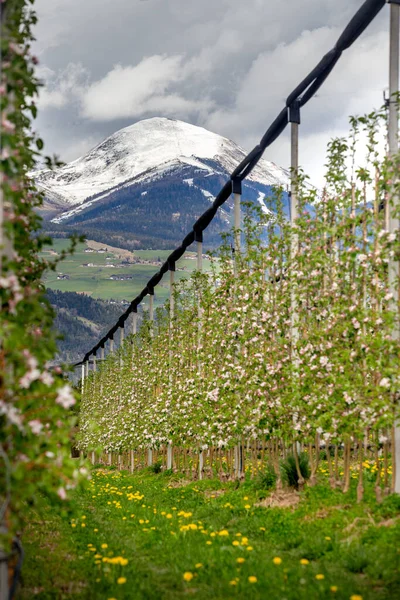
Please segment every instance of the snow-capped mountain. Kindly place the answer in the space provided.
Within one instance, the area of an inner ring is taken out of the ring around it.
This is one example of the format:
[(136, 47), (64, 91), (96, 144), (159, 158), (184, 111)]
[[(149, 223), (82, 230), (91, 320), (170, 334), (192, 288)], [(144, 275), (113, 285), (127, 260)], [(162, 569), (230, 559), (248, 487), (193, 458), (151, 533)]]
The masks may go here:
[[(195, 220), (209, 205), (229, 175), (245, 156), (245, 152), (236, 144), (228, 139), (196, 126), (176, 120), (163, 118), (151, 118), (117, 131), (84, 156), (56, 170), (45, 170), (34, 173), (36, 184), (45, 194), (44, 214), (56, 226), (93, 234), (96, 229), (97, 238), (110, 236), (129, 239), (132, 246), (154, 244), (166, 226), (172, 228), (169, 245), (187, 233)], [(287, 186), (289, 179), (288, 172), (266, 160), (261, 160), (246, 181), (243, 192), (244, 199), (256, 201), (266, 210), (264, 198), (271, 194), (272, 186), (278, 185)], [(226, 229), (231, 220), (230, 215), (231, 208), (228, 202), (211, 229)]]

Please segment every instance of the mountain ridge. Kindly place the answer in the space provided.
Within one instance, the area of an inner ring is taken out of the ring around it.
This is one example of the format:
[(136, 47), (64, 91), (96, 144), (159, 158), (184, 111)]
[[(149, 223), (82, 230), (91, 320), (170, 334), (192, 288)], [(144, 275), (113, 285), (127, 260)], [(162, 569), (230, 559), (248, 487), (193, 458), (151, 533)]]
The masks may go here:
[[(86, 229), (100, 241), (110, 234), (120, 244), (122, 239), (130, 247), (165, 247), (165, 237), (158, 226), (162, 223), (170, 230), (167, 237), (171, 247), (183, 238), (194, 222), (208, 207), (234, 169), (245, 158), (245, 152), (234, 142), (200, 127), (176, 120), (156, 117), (139, 122), (114, 133), (82, 157), (53, 171), (48, 170), (38, 171), (34, 175), (37, 186), (44, 192), (45, 201), (42, 213), (48, 223), (47, 229), (62, 229), (84, 233)], [(274, 186), (288, 187), (289, 173), (271, 162), (262, 159), (243, 183), (243, 198), (259, 204), (266, 211), (265, 198), (272, 195)], [(211, 234), (210, 243), (218, 243), (220, 231), (227, 231), (232, 225), (232, 204), (229, 200), (220, 211), (207, 231)], [(152, 235), (152, 229), (158, 232)]]

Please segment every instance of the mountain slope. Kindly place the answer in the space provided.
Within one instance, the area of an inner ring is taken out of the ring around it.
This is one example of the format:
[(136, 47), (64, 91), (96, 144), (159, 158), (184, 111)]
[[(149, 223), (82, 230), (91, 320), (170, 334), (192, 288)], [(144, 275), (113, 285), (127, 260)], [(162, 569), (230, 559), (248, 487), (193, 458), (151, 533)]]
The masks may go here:
[(72, 363), (79, 360), (115, 322), (126, 307), (119, 303), (111, 303), (91, 298), (86, 295), (73, 292), (62, 292), (58, 290), (52, 290), (48, 288), (45, 293), (55, 312), (54, 328), (62, 335), (58, 342), (58, 353), (57, 360)]
[[(125, 247), (169, 247), (179, 241), (190, 229), (197, 217), (206, 210), (232, 171), (246, 155), (234, 142), (199, 127), (171, 119), (154, 118), (141, 121), (115, 133), (84, 156), (54, 171), (45, 170), (34, 174), (37, 185), (45, 192), (46, 200), (43, 215), (53, 223), (47, 229), (75, 230), (89, 234), (94, 239), (118, 245), (125, 241)], [(243, 198), (257, 202), (266, 210), (264, 198), (272, 194), (272, 186), (288, 185), (288, 173), (270, 162), (261, 160), (244, 184)], [(209, 243), (216, 241), (217, 233), (230, 227), (232, 207), (229, 201), (206, 232)]]

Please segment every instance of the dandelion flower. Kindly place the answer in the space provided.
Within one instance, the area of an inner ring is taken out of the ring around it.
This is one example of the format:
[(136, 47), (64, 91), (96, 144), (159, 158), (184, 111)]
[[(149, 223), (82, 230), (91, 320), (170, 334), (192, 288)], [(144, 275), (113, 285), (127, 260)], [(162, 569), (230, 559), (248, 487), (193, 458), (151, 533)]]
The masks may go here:
[(350, 598), (350, 600), (363, 600), (362, 596), (357, 594), (353, 594)]
[(274, 557), (273, 559), (273, 563), (276, 565), (280, 565), (282, 563), (282, 559), (279, 557)]
[(238, 557), (240, 558), (237, 558), (236, 562), (240, 564), (244, 563), (246, 559), (242, 557)]
[(221, 530), (219, 533), (220, 536), (229, 536), (229, 532), (226, 530)]
[(309, 560), (304, 558), (300, 560), (300, 564), (304, 565), (308, 565), (309, 564)]
[(231, 543), (233, 544), (231, 545), (238, 546), (240, 545), (239, 541), (235, 540)]
[(212, 545), (212, 542), (208, 540), (207, 542), (206, 540), (206, 544), (208, 545)]
[(81, 527), (83, 528), (87, 526), (86, 525), (85, 523), (81, 523)]
[(202, 563), (198, 563), (194, 566), (197, 568), (199, 568), (203, 567), (203, 564)]
[(125, 577), (119, 577), (117, 580), (117, 584), (125, 584), (127, 580)]
[(108, 544), (104, 543), (101, 545), (102, 550), (103, 549), (107, 549), (108, 548)]
[(318, 574), (314, 577), (318, 580), (323, 580), (325, 578), (324, 574)]
[(251, 507), (251, 505), (247, 504), (243, 507), (246, 509), (250, 509)]
[(330, 591), (334, 593), (336, 593), (338, 591), (338, 587), (333, 585), (333, 586), (330, 587)]
[(231, 585), (234, 586), (238, 585), (237, 584), (236, 580), (232, 580), (228, 583)]
[(71, 527), (75, 528), (77, 526), (75, 525), (77, 524), (73, 523), (72, 522)]
[(248, 579), (249, 583), (256, 583), (257, 581), (257, 577), (253, 576), (249, 576)]
[(188, 582), (190, 582), (193, 578), (193, 573), (189, 572), (185, 572), (183, 575), (183, 579)]

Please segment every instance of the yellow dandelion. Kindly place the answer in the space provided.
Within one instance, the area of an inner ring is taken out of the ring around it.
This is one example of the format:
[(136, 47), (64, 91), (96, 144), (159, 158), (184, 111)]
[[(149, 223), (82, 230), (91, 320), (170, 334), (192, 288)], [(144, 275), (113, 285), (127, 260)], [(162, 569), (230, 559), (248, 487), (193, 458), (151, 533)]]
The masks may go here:
[(251, 507), (251, 505), (247, 504), (243, 507), (246, 509), (250, 509)]
[(252, 551), (253, 549), (253, 547), (251, 546), (247, 546), (246, 550), (248, 551)]
[(249, 583), (256, 583), (257, 581), (257, 577), (253, 576), (249, 576), (248, 579)]
[(282, 563), (282, 559), (279, 557), (274, 557), (273, 559), (273, 563), (276, 565), (280, 565)]
[(125, 584), (127, 580), (125, 577), (119, 577), (117, 580), (117, 584)]
[(240, 544), (238, 540), (234, 540), (232, 543), (232, 545), (237, 546), (241, 545)]
[(242, 564), (244, 563), (246, 559), (242, 557), (240, 557), (236, 559), (236, 561), (238, 564)]
[(314, 577), (318, 580), (322, 580), (326, 577), (322, 574), (318, 574)]
[(208, 540), (207, 542), (206, 540), (206, 544), (208, 545), (212, 545), (212, 542)]
[(87, 524), (83, 523), (81, 525), (82, 528), (86, 527), (86, 525)]
[(232, 580), (228, 583), (232, 586), (236, 586), (237, 585), (237, 581), (236, 580)]
[(338, 590), (338, 586), (332, 585), (334, 586), (330, 586), (330, 590), (332, 593), (336, 593)]
[(185, 572), (183, 575), (183, 579), (188, 582), (190, 582), (193, 578), (193, 573), (191, 572)]
[(202, 563), (198, 563), (194, 566), (197, 568), (202, 568), (203, 566), (203, 564)]
[(363, 600), (362, 596), (357, 594), (353, 594), (350, 598), (350, 600)]
[(325, 536), (325, 540), (330, 541), (331, 541), (331, 537), (329, 536)]
[(225, 529), (223, 531), (222, 529), (219, 533), (220, 536), (229, 536), (229, 532)]
[(103, 549), (107, 549), (108, 548), (108, 544), (104, 543), (101, 545), (102, 550)]
[(304, 558), (300, 560), (300, 564), (304, 565), (308, 565), (309, 564), (309, 560)]
[(77, 526), (75, 525), (77, 524), (73, 523), (72, 522), (71, 527), (75, 528)]

